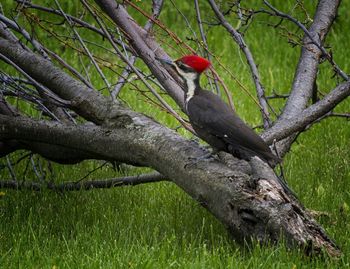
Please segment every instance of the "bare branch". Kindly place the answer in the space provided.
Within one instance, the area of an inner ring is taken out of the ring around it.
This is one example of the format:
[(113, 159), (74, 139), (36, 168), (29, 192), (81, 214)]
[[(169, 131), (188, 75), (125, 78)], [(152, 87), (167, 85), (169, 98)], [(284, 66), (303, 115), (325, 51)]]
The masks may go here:
[(30, 42), (33, 46), (44, 58), (49, 59), (49, 58), (44, 49), (43, 50), (43, 46), (35, 39), (24, 29), (20, 27), (19, 26), (18, 24), (11, 20), (6, 17), (0, 13), (0, 21), (1, 21), (5, 24), (12, 29), (13, 29), (22, 35), (26, 40)]
[(55, 184), (51, 182), (43, 183), (33, 182), (25, 180), (20, 181), (18, 180), (0, 180), (0, 189), (13, 189), (18, 190), (27, 189), (36, 191), (40, 191), (46, 189), (57, 191), (72, 191), (87, 190), (109, 188), (125, 186), (135, 186), (140, 184), (160, 182), (161, 181), (167, 181), (167, 178), (159, 173), (155, 173), (143, 174), (135, 176), (131, 176), (116, 178), (96, 180), (83, 181), (79, 182), (64, 182), (59, 184)]
[(338, 104), (350, 95), (350, 81), (342, 83), (338, 86), (327, 95), (323, 99), (312, 105), (299, 114), (290, 119), (286, 119), (278, 125), (274, 125), (261, 136), (270, 144), (272, 143), (274, 139), (278, 141), (287, 137), (297, 132), (302, 131), (310, 124), (327, 114), (330, 111)]
[(62, 9), (58, 1), (56, 0), (55, 1), (55, 2), (60, 11), (62, 15), (65, 19), (73, 32), (75, 36), (78, 40), (84, 50), (87, 54), (91, 61), (95, 67), (100, 76), (104, 82), (109, 92), (111, 92), (111, 86), (109, 82), (100, 68), (96, 62), (93, 56), (88, 48), (71, 22)]
[(254, 81), (258, 97), (261, 111), (263, 120), (264, 128), (267, 129), (270, 125), (270, 118), (268, 108), (268, 104), (265, 96), (265, 92), (260, 80), (260, 76), (256, 65), (253, 57), (241, 34), (232, 27), (226, 20), (223, 14), (221, 13), (214, 0), (208, 0), (215, 14), (221, 23), (231, 35), (233, 39), (239, 46), (245, 55), (252, 74), (252, 77)]
[[(15, 0), (20, 4), (21, 4), (26, 8), (30, 8), (43, 11), (49, 13), (56, 14), (54, 15), (62, 16), (62, 14), (60, 10), (56, 10), (51, 8), (44, 7), (39, 5), (36, 5), (27, 0)], [(103, 32), (99, 29), (90, 24), (85, 21), (68, 14), (66, 14), (67, 18), (73, 22), (83, 27), (97, 33), (102, 36), (105, 37)], [(122, 46), (127, 50), (133, 53), (135, 52), (130, 48), (130, 47), (125, 44), (121, 44), (118, 40), (114, 38), (114, 40), (118, 45)]]
[(44, 47), (43, 49), (53, 58), (57, 60), (62, 66), (66, 68), (75, 76), (80, 80), (87, 86), (91, 88), (93, 88), (92, 84), (88, 81), (74, 68), (70, 65), (58, 55), (55, 53)]
[(89, 6), (85, 1), (86, 0), (81, 0), (81, 1), (93, 16), (109, 40), (111, 44), (121, 59), (126, 63), (127, 63), (130, 68), (141, 80), (144, 84), (151, 92), (160, 102), (164, 108), (172, 114), (186, 129), (192, 132), (194, 132), (191, 127), (187, 124), (175, 110), (168, 104), (148, 82), (143, 76), (135, 67), (125, 56), (115, 44), (112, 39), (109, 32), (107, 31), (100, 20)]
[(264, 0), (265, 5), (266, 5), (271, 9), (273, 10), (275, 15), (286, 19), (292, 22), (302, 29), (306, 35), (311, 41), (314, 45), (316, 45), (321, 52), (322, 52), (322, 56), (326, 58), (331, 64), (336, 73), (340, 76), (345, 80), (349, 80), (349, 76), (343, 71), (340, 68), (335, 62), (332, 56), (324, 47), (321, 43), (323, 41), (319, 40), (316, 40), (306, 27), (299, 21), (293, 17), (288, 14), (282, 12), (277, 9), (271, 5), (268, 1)]
[[(148, 19), (144, 28), (147, 32), (150, 32), (154, 24), (154, 20), (156, 20), (160, 14), (163, 4), (163, 0), (153, 0), (153, 4), (152, 9), (153, 13), (152, 16), (153, 20), (149, 19)], [(130, 74), (132, 70), (128, 64), (127, 67), (123, 70), (122, 74), (118, 80), (112, 92), (112, 98), (116, 98), (124, 85), (127, 81), (127, 79)], [(131, 55), (133, 56), (129, 57), (129, 61), (131, 65), (135, 65), (134, 64), (136, 60), (136, 55)]]
[(69, 106), (71, 102), (63, 100), (60, 98), (56, 96), (36, 81), (21, 68), (11, 60), (4, 55), (0, 53), (0, 59), (4, 61), (11, 65), (22, 74), (40, 91), (58, 103), (62, 105)]
[[(196, 15), (201, 37), (204, 47), (204, 52), (209, 61), (212, 61), (211, 57), (212, 58), (210, 53), (209, 52), (209, 48), (207, 43), (207, 39), (203, 28), (203, 24), (201, 18), (200, 10), (198, 0), (196, 0), (194, 1), (195, 5)], [(218, 85), (216, 76), (214, 74), (214, 81), (215, 89), (217, 94), (220, 95), (220, 90), (219, 85)], [(211, 80), (209, 77), (209, 81), (211, 84)], [(211, 70), (212, 72), (213, 74), (213, 70)]]
[(145, 30), (149, 32), (152, 28), (154, 24), (154, 20), (157, 20), (159, 16), (162, 9), (164, 0), (153, 0), (152, 3), (152, 14), (153, 20), (151, 20), (149, 19), (144, 27)]
[(266, 96), (267, 99), (285, 99), (289, 98), (290, 95), (288, 94), (281, 94), (277, 93), (274, 91), (273, 90), (273, 94), (269, 96)]
[[(275, 124), (277, 124), (285, 119), (290, 118), (300, 113), (305, 109), (312, 94), (313, 89), (317, 74), (318, 67), (322, 53), (318, 47), (310, 41), (309, 37), (305, 35), (303, 42), (304, 43), (295, 74), (291, 91), (290, 96), (284, 109), (282, 114)], [(324, 41), (336, 15), (340, 0), (320, 0), (312, 23), (308, 31), (309, 35), (311, 35), (318, 45)]]
[[(290, 95), (284, 108), (282, 113), (273, 126), (262, 135), (263, 137), (267, 138), (270, 143), (273, 141), (273, 132), (274, 130), (278, 132), (281, 130), (278, 126), (285, 126), (285, 122), (287, 122), (294, 117), (299, 117), (307, 106), (309, 101), (312, 96), (317, 75), (318, 67), (321, 60), (322, 54), (321, 50), (312, 42), (309, 37), (305, 34), (303, 41), (303, 46), (292, 84)], [(308, 32), (318, 44), (322, 44), (335, 18), (340, 1), (341, 0), (320, 0), (317, 7), (313, 20), (313, 22), (309, 28)], [(276, 145), (280, 156), (282, 156), (289, 151), (290, 147), (295, 140), (297, 135), (296, 132), (290, 137), (280, 141)]]
[[(102, 123), (106, 118), (114, 116), (112, 111), (109, 111), (112, 107), (111, 103), (103, 96), (96, 91), (75, 80), (58, 68), (54, 66), (52, 62), (48, 61), (42, 57), (32, 52), (23, 50), (19, 44), (0, 38), (0, 53), (5, 56), (21, 68), (26, 73), (36, 81), (42, 84), (63, 99), (68, 100), (72, 108), (79, 114), (85, 117), (86, 119), (96, 123)], [(114, 107), (118, 104), (114, 102)]]
[(124, 31), (128, 33), (127, 37), (130, 41), (131, 45), (140, 57), (163, 86), (169, 94), (184, 111), (184, 94), (182, 89), (169, 73), (162, 67), (160, 67), (159, 63), (155, 60), (155, 56), (162, 58), (169, 57), (157, 43), (149, 36), (147, 32), (138, 25), (135, 22), (128, 14), (123, 6), (111, 0), (96, 0), (96, 1), (111, 19)]

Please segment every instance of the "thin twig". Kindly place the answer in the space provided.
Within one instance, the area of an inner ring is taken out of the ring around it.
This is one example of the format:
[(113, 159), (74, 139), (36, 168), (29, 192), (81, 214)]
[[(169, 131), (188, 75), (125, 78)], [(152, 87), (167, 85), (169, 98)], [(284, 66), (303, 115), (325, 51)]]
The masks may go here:
[[(16, 0), (17, 3), (23, 4), (25, 8), (30, 8), (40, 10), (45, 12), (54, 14), (59, 16), (63, 16), (62, 15), (61, 11), (37, 5), (34, 4), (28, 1), (22, 0)], [(73, 22), (85, 28), (95, 32), (99, 34), (104, 37), (105, 37), (104, 33), (99, 29), (88, 23), (87, 22), (68, 14), (65, 15)], [(129, 48), (131, 47), (125, 45), (125, 49), (129, 50), (127, 51), (131, 51), (133, 50)], [(120, 44), (118, 40), (114, 39), (115, 42), (121, 46), (123, 45), (121, 44)]]
[(261, 109), (264, 127), (266, 130), (270, 126), (271, 122), (270, 121), (270, 117), (268, 109), (268, 104), (265, 95), (265, 91), (260, 80), (260, 76), (256, 65), (253, 57), (241, 34), (232, 27), (226, 20), (224, 16), (219, 9), (214, 0), (208, 0), (216, 16), (222, 24), (231, 35), (233, 39), (239, 46), (245, 55), (252, 74), (252, 77), (254, 81)]
[(7, 167), (12, 178), (12, 179), (16, 181), (17, 180), (15, 172), (12, 166), (11, 162), (9, 158), (9, 156), (6, 156)]
[[(151, 30), (154, 24), (154, 20), (158, 18), (162, 8), (163, 4), (163, 0), (153, 0), (152, 10), (153, 12), (152, 16), (153, 20), (149, 19), (147, 21), (144, 27), (144, 30), (148, 32)], [(127, 79), (132, 71), (128, 64), (123, 71), (122, 74), (118, 80), (112, 92), (112, 98), (116, 100), (116, 98), (127, 81)], [(130, 64), (134, 65), (137, 59), (135, 55), (132, 55), (129, 59)]]
[(0, 13), (0, 21), (1, 21), (6, 25), (12, 29), (18, 32), (18, 33), (22, 34), (23, 37), (30, 42), (33, 46), (44, 58), (49, 59), (50, 59), (43, 48), (43, 46), (36, 40), (24, 29), (20, 27), (19, 26), (17, 23), (11, 20), (4, 16)]
[(85, 79), (77, 70), (70, 65), (63, 59), (58, 55), (55, 53), (44, 47), (43, 48), (50, 56), (58, 61), (62, 66), (66, 68), (74, 75), (79, 79), (87, 86), (90, 88), (94, 88), (93, 87), (90, 82)]
[(77, 184), (84, 180), (86, 178), (90, 175), (98, 170), (103, 168), (108, 162), (105, 162), (103, 163), (97, 167), (87, 173), (87, 174), (76, 181), (73, 183)]
[[(349, 76), (342, 70), (340, 68), (335, 62), (331, 54), (317, 41), (315, 39), (305, 26), (300, 22), (296, 19), (288, 14), (282, 12), (277, 9), (268, 2), (268, 1), (264, 0), (264, 4), (268, 6), (272, 11), (273, 9), (274, 15), (275, 15), (286, 19), (292, 22), (297, 25), (300, 29), (302, 29), (314, 45), (316, 45), (326, 59), (329, 61), (333, 68), (336, 73), (341, 76), (344, 80), (348, 81), (349, 80)], [(270, 15), (273, 15), (273, 14), (270, 13)]]
[(79, 34), (76, 30), (74, 26), (69, 19), (61, 7), (57, 0), (54, 1), (61, 12), (62, 16), (64, 17), (74, 34), (77, 38), (82, 47), (87, 54), (99, 74), (107, 87), (109, 92), (111, 92), (111, 86), (107, 79), (98, 65), (95, 60), (93, 56), (82, 39)]
[(267, 99), (285, 99), (289, 98), (290, 94), (280, 94), (276, 92), (273, 90), (273, 94), (269, 96), (266, 96)]
[(124, 62), (128, 64), (128, 65), (144, 84), (160, 102), (188, 131), (194, 132), (192, 129), (181, 117), (157, 92), (147, 81), (143, 76), (129, 61), (116, 45), (110, 35), (110, 34), (103, 25), (100, 19), (99, 18), (90, 7), (86, 2), (85, 0), (80, 0), (89, 11), (95, 19), (107, 37), (113, 47), (117, 53)]
[[(205, 50), (204, 48), (204, 53), (206, 57), (210, 61), (212, 61), (211, 56), (209, 52), (209, 48), (207, 43), (207, 39), (204, 31), (203, 24), (201, 18), (198, 0), (194, 0), (195, 5), (196, 15), (198, 25), (200, 32), (201, 37)], [(217, 94), (220, 95), (220, 90), (219, 86), (217, 82), (216, 76), (214, 76), (214, 81), (215, 89)], [(209, 77), (209, 81), (211, 84), (211, 80)], [(212, 69), (211, 72), (213, 73)]]
[(38, 88), (44, 92), (45, 92), (46, 95), (54, 100), (59, 103), (65, 106), (69, 106), (71, 105), (70, 101), (67, 101), (60, 98), (50, 91), (41, 85), (29, 75), (21, 68), (8, 58), (4, 55), (0, 53), (0, 59), (1, 59), (11, 65), (18, 71), (25, 76), (28, 80), (32, 82), (35, 87)]

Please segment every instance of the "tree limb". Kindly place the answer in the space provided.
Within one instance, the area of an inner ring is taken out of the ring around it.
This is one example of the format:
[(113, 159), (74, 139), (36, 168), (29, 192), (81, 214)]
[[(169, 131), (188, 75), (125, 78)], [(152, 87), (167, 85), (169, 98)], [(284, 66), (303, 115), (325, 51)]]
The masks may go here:
[(34, 79), (45, 86), (60, 97), (66, 100), (69, 100), (74, 110), (83, 117), (96, 123), (102, 123), (107, 118), (112, 104), (103, 96), (94, 90), (75, 80), (60, 69), (56, 67), (49, 61), (29, 51), (24, 51), (19, 44), (0, 38), (0, 53), (4, 55), (21, 68)]
[[(299, 117), (300, 115), (306, 107), (312, 95), (317, 75), (318, 68), (322, 55), (320, 49), (312, 42), (306, 33), (303, 40), (303, 45), (294, 77), (289, 97), (282, 113), (271, 128), (261, 135), (271, 143), (274, 131), (278, 132), (281, 130), (278, 126), (286, 126), (285, 122), (287, 122), (294, 117)], [(308, 32), (318, 44), (322, 44), (335, 18), (340, 1), (341, 0), (320, 0), (317, 7), (313, 20)], [(276, 143), (276, 147), (279, 153), (279, 156), (284, 156), (289, 150), (297, 135), (298, 134), (292, 134), (292, 136)]]
[[(312, 43), (309, 37), (305, 34), (303, 41), (304, 46), (302, 48), (301, 53), (295, 74), (290, 95), (282, 114), (275, 124), (277, 124), (302, 112), (306, 107), (308, 102), (311, 97), (314, 84), (317, 74), (318, 67), (322, 53), (316, 45)], [(320, 0), (318, 4), (314, 18), (309, 30), (310, 35), (320, 44), (323, 43), (336, 15), (340, 0)]]
[[(155, 56), (162, 58), (169, 58), (169, 57), (158, 44), (156, 44), (152, 37), (148, 35), (148, 32), (143, 29), (131, 18), (122, 5), (117, 3), (113, 0), (96, 0), (96, 2), (102, 9), (123, 31), (127, 33), (127, 38), (129, 39), (130, 45), (137, 53), (139, 57), (143, 60), (153, 74), (179, 106), (183, 110), (185, 111), (184, 106), (184, 95), (183, 91), (176, 81), (174, 81), (173, 77), (177, 77), (174, 72), (172, 77), (164, 68), (160, 66), (159, 62), (155, 60)], [(167, 70), (171, 73), (170, 69)]]
[(323, 45), (317, 41), (319, 40), (315, 40), (312, 35), (303, 24), (293, 17), (287, 14), (280, 11), (271, 5), (268, 1), (264, 0), (265, 5), (266, 5), (271, 9), (274, 11), (275, 15), (286, 19), (292, 22), (302, 29), (306, 36), (310, 39), (312, 43), (318, 47), (318, 48), (322, 53), (322, 57), (325, 57), (331, 64), (336, 73), (340, 76), (345, 80), (349, 80), (349, 78), (347, 74), (339, 68), (339, 67), (334, 61), (330, 53), (328, 53), (326, 49), (322, 46)]
[(271, 144), (274, 140), (279, 141), (297, 132), (303, 131), (307, 126), (325, 115), (330, 111), (338, 104), (350, 95), (350, 80), (339, 85), (321, 100), (314, 104), (310, 106), (303, 111), (297, 115), (289, 119), (282, 121), (277, 125), (272, 126), (271, 128), (264, 132), (262, 136), (267, 143)]
[(0, 189), (14, 189), (18, 190), (27, 189), (31, 190), (40, 191), (46, 189), (57, 191), (72, 191), (87, 190), (118, 187), (125, 186), (135, 186), (141, 184), (158, 182), (168, 180), (164, 176), (158, 173), (151, 173), (149, 174), (145, 174), (134, 176), (130, 176), (117, 178), (96, 180), (83, 181), (77, 182), (65, 182), (58, 184), (52, 182), (48, 182), (45, 184), (36, 182), (26, 181), (4, 180), (0, 180)]
[[(144, 27), (144, 28), (148, 33), (151, 30), (154, 24), (154, 19), (157, 19), (160, 14), (161, 11), (163, 6), (163, 0), (153, 0), (152, 11), (152, 16), (153, 20), (148, 19)], [(122, 74), (118, 80), (112, 92), (112, 97), (115, 99), (118, 95), (120, 91), (127, 81), (128, 76), (129, 76), (132, 71), (129, 65), (127, 65), (123, 71)], [(131, 65), (134, 65), (137, 56), (133, 55), (129, 57), (129, 61)]]
[(232, 27), (226, 20), (223, 14), (221, 13), (214, 0), (208, 0), (215, 14), (221, 23), (231, 35), (234, 41), (238, 44), (240, 48), (243, 52), (246, 58), (251, 71), (253, 80), (255, 84), (263, 120), (264, 128), (267, 129), (270, 125), (270, 120), (269, 116), (268, 105), (265, 95), (265, 91), (262, 85), (260, 80), (260, 76), (252, 54), (249, 49), (244, 40), (241, 34)]

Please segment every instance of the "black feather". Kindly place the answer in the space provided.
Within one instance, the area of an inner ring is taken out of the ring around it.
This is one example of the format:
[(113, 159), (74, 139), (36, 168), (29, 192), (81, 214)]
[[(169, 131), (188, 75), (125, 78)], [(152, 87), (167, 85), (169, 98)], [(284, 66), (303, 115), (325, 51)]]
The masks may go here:
[(194, 96), (187, 102), (187, 112), (191, 123), (198, 136), (216, 149), (228, 152), (239, 158), (249, 160), (252, 156), (257, 156), (267, 162), (273, 167), (281, 160), (272, 153), (269, 147), (260, 136), (255, 133), (250, 127), (246, 125), (230, 107), (216, 95), (208, 91), (203, 90), (199, 87), (197, 87)]

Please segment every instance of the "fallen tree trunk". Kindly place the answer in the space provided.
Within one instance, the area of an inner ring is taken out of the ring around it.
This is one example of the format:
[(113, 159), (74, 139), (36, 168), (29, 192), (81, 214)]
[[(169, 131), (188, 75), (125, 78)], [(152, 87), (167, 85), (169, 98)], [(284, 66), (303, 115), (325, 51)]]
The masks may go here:
[(125, 109), (122, 113), (131, 120), (122, 126), (111, 128), (96, 126), (68, 126), (58, 123), (39, 121), (18, 117), (0, 116), (0, 138), (3, 142), (9, 139), (14, 139), (46, 143), (74, 149), (120, 162), (151, 167), (158, 171), (180, 187), (194, 199), (205, 207), (223, 223), (236, 239), (242, 242), (255, 239), (261, 242), (278, 242), (282, 235), (289, 246), (297, 246), (311, 253), (316, 253), (324, 249), (331, 255), (337, 255), (341, 252), (333, 242), (316, 222), (295, 199), (287, 195), (277, 181), (272, 169), (255, 157), (250, 163), (252, 170), (251, 174), (241, 172), (239, 166), (236, 171), (234, 165), (228, 166), (216, 160), (205, 160), (195, 164), (189, 159), (203, 155), (203, 150), (196, 144), (183, 138), (173, 131), (168, 129), (149, 118)]

